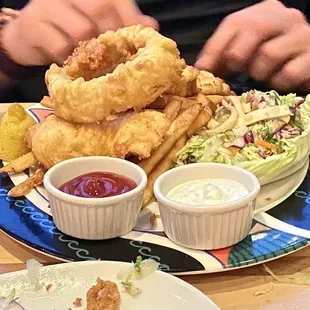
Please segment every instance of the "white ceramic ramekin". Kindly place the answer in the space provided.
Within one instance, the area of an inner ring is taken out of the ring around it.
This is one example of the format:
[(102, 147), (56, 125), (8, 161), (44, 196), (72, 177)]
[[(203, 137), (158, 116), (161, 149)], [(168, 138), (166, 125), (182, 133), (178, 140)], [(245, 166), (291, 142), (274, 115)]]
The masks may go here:
[[(47, 171), (44, 178), (44, 185), (47, 191), (50, 205), (54, 221), (57, 228), (64, 233), (77, 238), (95, 240), (100, 240), (109, 239), (123, 235), (131, 231), (135, 225), (142, 206), (144, 192), (147, 182), (147, 177), (144, 171), (138, 166), (128, 161), (120, 159), (107, 157), (81, 157), (83, 158), (70, 159), (57, 164)], [(85, 198), (73, 196), (60, 191), (58, 188), (68, 181), (78, 176), (88, 173), (98, 171), (113, 172), (133, 179), (136, 183), (137, 187), (126, 193), (116, 196), (104, 198)]]
[[(170, 170), (161, 175), (156, 181), (154, 185), (154, 193), (157, 199), (165, 233), (173, 241), (178, 244), (192, 249), (209, 250), (223, 248), (233, 245), (244, 239), (248, 234), (251, 228), (255, 206), (256, 198), (260, 190), (260, 185), (256, 177), (251, 173), (235, 166), (212, 163), (200, 163), (187, 165)], [(233, 180), (245, 185), (249, 191), (247, 195), (235, 201), (213, 206), (192, 206), (179, 203), (167, 199), (166, 196), (170, 190), (180, 184), (197, 179), (208, 179), (217, 178)]]

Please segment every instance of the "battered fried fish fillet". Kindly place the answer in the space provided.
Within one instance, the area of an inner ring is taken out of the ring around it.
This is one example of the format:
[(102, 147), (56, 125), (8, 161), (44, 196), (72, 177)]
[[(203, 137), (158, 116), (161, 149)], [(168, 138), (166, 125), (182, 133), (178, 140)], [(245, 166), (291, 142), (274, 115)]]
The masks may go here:
[(112, 282), (108, 281), (104, 281), (98, 278), (97, 280), (97, 284), (90, 289), (87, 293), (87, 310), (118, 310), (120, 303), (120, 295), (116, 284)]
[(121, 158), (125, 158), (133, 155), (141, 159), (148, 158), (153, 150), (158, 147), (161, 143), (172, 122), (165, 114), (154, 110), (145, 110), (144, 112), (138, 113), (132, 111), (123, 113), (112, 120), (108, 120), (96, 123), (84, 124), (70, 123), (53, 115), (47, 118), (45, 121), (30, 128), (25, 138), (34, 155), (39, 162), (47, 169), (58, 163), (67, 159), (86, 156), (108, 156)]

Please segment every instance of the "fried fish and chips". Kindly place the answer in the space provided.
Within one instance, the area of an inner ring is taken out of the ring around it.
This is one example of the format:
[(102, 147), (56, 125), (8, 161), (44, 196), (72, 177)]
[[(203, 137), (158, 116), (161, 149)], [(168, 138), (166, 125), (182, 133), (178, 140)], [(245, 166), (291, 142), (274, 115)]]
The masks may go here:
[(216, 107), (227, 96), (232, 95), (230, 88), (224, 81), (205, 71), (200, 71), (193, 67), (187, 66), (181, 58), (175, 42), (161, 35), (151, 28), (139, 26), (132, 26), (115, 31), (109, 31), (92, 40), (82, 42), (61, 68), (54, 63), (47, 72), (45, 81), (50, 94), (41, 100), (42, 106), (52, 109), (55, 115), (49, 116), (42, 122), (28, 128), (23, 137), (27, 144), (27, 153), (10, 162), (6, 167), (2, 168), (0, 172), (17, 173), (38, 164), (40, 168), (29, 179), (12, 189), (8, 195), (16, 197), (25, 195), (34, 187), (42, 183), (45, 170), (67, 159), (88, 156), (109, 156), (132, 160), (143, 168), (148, 175), (149, 179), (144, 199), (144, 205), (153, 197), (153, 182), (162, 173), (170, 169), (180, 148), (185, 144), (187, 139), (208, 124)]

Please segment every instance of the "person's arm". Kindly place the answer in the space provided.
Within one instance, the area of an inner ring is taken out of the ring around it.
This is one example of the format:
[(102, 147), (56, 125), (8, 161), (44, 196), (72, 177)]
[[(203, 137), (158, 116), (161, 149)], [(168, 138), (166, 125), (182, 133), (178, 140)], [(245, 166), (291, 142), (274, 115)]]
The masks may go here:
[(80, 41), (88, 40), (108, 30), (115, 30), (119, 28), (135, 24), (141, 24), (154, 27), (158, 26), (155, 20), (150, 17), (143, 15), (137, 6), (134, 0), (84, 0), (80, 1), (70, 0), (65, 1), (61, 0), (32, 0), (22, 9), (18, 15), (7, 23), (1, 31), (0, 45), (0, 89), (9, 86), (12, 81), (22, 79), (34, 70), (30, 66), (39, 66), (48, 65), (54, 62), (63, 64), (64, 60), (69, 56)]
[(273, 87), (285, 91), (296, 88), (303, 88), (310, 91), (310, 26), (302, 12), (291, 8), (285, 7), (280, 1), (272, 0), (266, 0), (245, 9), (232, 14), (225, 18), (213, 35), (206, 44), (196, 64), (197, 68), (208, 70), (216, 74), (227, 73), (248, 72), (255, 80), (269, 82)]
[(17, 80), (28, 77), (33, 74), (36, 68), (22, 66), (13, 61), (10, 56), (9, 49), (7, 45), (7, 40), (12, 40), (16, 34), (7, 34), (7, 29), (6, 25), (11, 21), (18, 17), (19, 11), (9, 8), (3, 7), (3, 1), (0, 1), (0, 9), (1, 7), (0, 16), (0, 91), (1, 97), (5, 96), (6, 92), (15, 84)]

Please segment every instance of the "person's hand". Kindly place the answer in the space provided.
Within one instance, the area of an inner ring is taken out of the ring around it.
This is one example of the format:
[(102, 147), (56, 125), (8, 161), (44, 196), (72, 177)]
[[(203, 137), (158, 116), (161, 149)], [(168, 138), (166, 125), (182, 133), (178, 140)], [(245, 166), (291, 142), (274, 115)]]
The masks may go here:
[(119, 28), (136, 24), (140, 24), (157, 28), (158, 24), (153, 18), (143, 15), (137, 6), (134, 0), (32, 0), (20, 13), (18, 17), (4, 28), (2, 36), (4, 47), (15, 62), (22, 65), (45, 65), (53, 62), (62, 63), (71, 53), (78, 44), (79, 41), (85, 40), (95, 37), (108, 30), (115, 30)]
[(231, 73), (246, 71), (255, 79), (261, 81), (268, 81), (273, 86), (279, 89), (287, 89), (297, 87), (302, 87), (310, 89), (310, 27), (302, 13), (295, 9), (285, 7), (281, 2), (274, 0), (267, 0), (253, 6), (229, 15), (220, 25), (216, 31), (206, 44), (201, 53), (196, 64), (197, 68), (208, 70), (216, 74)]

